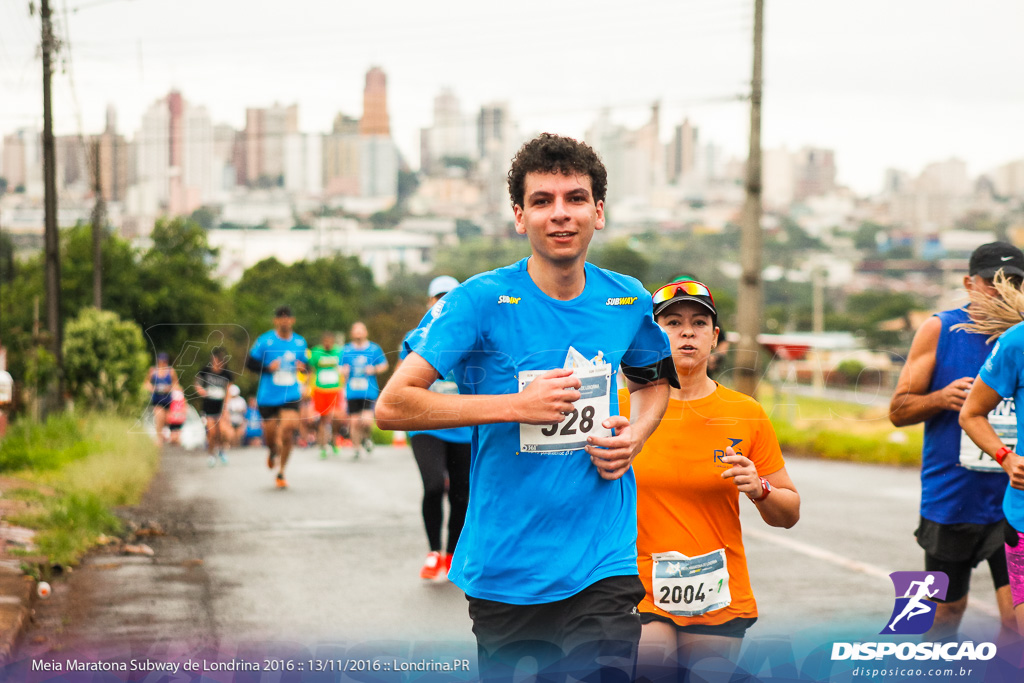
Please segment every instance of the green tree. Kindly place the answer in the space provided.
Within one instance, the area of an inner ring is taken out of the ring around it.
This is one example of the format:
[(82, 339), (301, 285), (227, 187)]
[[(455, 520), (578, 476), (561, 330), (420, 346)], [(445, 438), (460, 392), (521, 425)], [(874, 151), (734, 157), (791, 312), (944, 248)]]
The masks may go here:
[(103, 409), (136, 405), (140, 397), (140, 391), (147, 367), (147, 355), (141, 330), (135, 322), (122, 320), (116, 313), (84, 307), (76, 318), (66, 324), (63, 350), (65, 376), (68, 388), (74, 398), (90, 408)]
[(625, 240), (618, 240), (607, 244), (592, 246), (588, 254), (588, 260), (600, 267), (631, 276), (643, 281), (647, 280), (650, 269), (650, 263), (643, 254), (631, 248)]
[(187, 341), (208, 338), (210, 324), (230, 322), (230, 312), (225, 309), (220, 285), (212, 276), (217, 251), (209, 246), (206, 231), (196, 223), (183, 217), (170, 220), (162, 219), (157, 222), (151, 235), (152, 247), (142, 255), (139, 265), (139, 300), (132, 316), (140, 325), (155, 349), (171, 351), (178, 349)]
[(192, 212), (190, 219), (198, 224), (206, 230), (210, 230), (215, 227), (220, 214), (219, 210), (213, 207), (207, 206), (201, 206)]
[(878, 248), (878, 235), (887, 233), (887, 229), (882, 225), (866, 221), (859, 225), (854, 236), (854, 246), (858, 249), (866, 250), (872, 252), (877, 252)]
[(414, 172), (405, 170), (399, 170), (398, 177), (397, 198), (397, 202), (400, 206), (404, 206), (405, 202), (414, 195), (420, 183), (418, 174)]
[(0, 233), (0, 284), (6, 284), (13, 281), (15, 274), (14, 244), (10, 237), (5, 233)]

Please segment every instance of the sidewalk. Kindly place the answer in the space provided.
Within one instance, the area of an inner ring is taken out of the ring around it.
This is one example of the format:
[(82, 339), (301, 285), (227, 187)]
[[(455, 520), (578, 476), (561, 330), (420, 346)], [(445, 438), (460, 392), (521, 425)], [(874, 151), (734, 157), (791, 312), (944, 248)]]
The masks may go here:
[(0, 479), (0, 665), (7, 663), (13, 654), (17, 641), (30, 619), (35, 595), (36, 580), (22, 572), (22, 563), (32, 559), (11, 556), (8, 547), (30, 547), (33, 532), (9, 525), (5, 520), (10, 513), (20, 507), (19, 503), (3, 498), (4, 493), (10, 486), (9, 482)]

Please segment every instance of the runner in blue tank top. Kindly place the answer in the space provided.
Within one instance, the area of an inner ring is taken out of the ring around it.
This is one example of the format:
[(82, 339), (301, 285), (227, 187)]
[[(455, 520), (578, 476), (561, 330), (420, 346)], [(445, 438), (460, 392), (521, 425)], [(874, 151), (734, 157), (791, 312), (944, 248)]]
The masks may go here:
[(157, 354), (157, 364), (149, 369), (144, 386), (145, 390), (151, 393), (151, 405), (153, 412), (157, 441), (160, 446), (164, 443), (164, 428), (166, 424), (167, 411), (171, 404), (172, 400), (171, 394), (174, 389), (179, 387), (176, 371), (169, 364), (169, 357), (167, 353), (161, 352)]
[(295, 435), (299, 428), (301, 389), (297, 373), (306, 370), (307, 346), (305, 339), (293, 331), (295, 319), (289, 306), (279, 306), (274, 313), (274, 329), (265, 333), (258, 338), (246, 358), (246, 367), (260, 373), (257, 400), (264, 427), (264, 436), (269, 449), (268, 466), (272, 471), (277, 464), (276, 486), (281, 489), (288, 487), (284, 473), (294, 443)]
[[(528, 237), (533, 255), (515, 264), (470, 278), (430, 310), (402, 365), (385, 387), (378, 405), (378, 421), (382, 428), (412, 430), (473, 426), (470, 499), (466, 521), (448, 577), (467, 593), (483, 679), (510, 676), (520, 658), (535, 658), (542, 673), (564, 665), (582, 679), (593, 669), (606, 668), (629, 679), (635, 659), (641, 626), (636, 606), (645, 593), (636, 568), (636, 488), (630, 464), (665, 412), (670, 381), (677, 384), (668, 341), (653, 319), (650, 296), (637, 280), (586, 264), (587, 249), (595, 231), (604, 228), (605, 168), (590, 146), (546, 133), (520, 148), (508, 177), (517, 232)], [(613, 374), (622, 366), (632, 397), (630, 418), (618, 416)], [(433, 393), (428, 387), (453, 371), (460, 394)]]
[[(986, 560), (993, 578), (1003, 628), (1012, 628), (1014, 620), (1003, 541), (1002, 495), (1006, 487), (1006, 474), (963, 433), (958, 422), (959, 413), (977, 374), (993, 346), (986, 343), (986, 335), (972, 333), (952, 327), (970, 321), (966, 308), (943, 311), (930, 318), (916, 333), (890, 405), (890, 420), (898, 427), (925, 422), (921, 477), (922, 487), (919, 526), (914, 535), (925, 552), (925, 571), (944, 571), (950, 579), (946, 599), (938, 600), (934, 624), (925, 638), (933, 640), (955, 636), (966, 607), (972, 569)], [(998, 242), (980, 246), (972, 255), (964, 285), (968, 292), (983, 292), (993, 296), (992, 278), (1000, 268), (1010, 276), (1024, 276), (1024, 254), (1010, 244)], [(991, 416), (993, 422), (1012, 426), (1015, 434), (1014, 402), (1011, 397)]]

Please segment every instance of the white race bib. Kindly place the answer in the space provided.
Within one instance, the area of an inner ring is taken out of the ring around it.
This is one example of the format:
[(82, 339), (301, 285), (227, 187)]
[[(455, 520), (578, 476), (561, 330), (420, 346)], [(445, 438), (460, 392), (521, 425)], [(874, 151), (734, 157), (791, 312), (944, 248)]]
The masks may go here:
[(700, 556), (691, 558), (681, 553), (673, 551), (653, 554), (652, 585), (655, 605), (672, 614), (680, 616), (695, 616), (726, 607), (730, 604), (729, 577), (724, 549), (720, 549)]
[(327, 385), (338, 384), (340, 379), (340, 374), (338, 370), (334, 368), (329, 369), (322, 369), (317, 372), (317, 382), (321, 385)]
[(457, 395), (460, 393), (456, 382), (449, 380), (437, 380), (430, 386), (430, 391), (437, 393), (449, 395)]
[(224, 399), (226, 394), (225, 389), (223, 386), (212, 385), (207, 388), (207, 398), (214, 400), (220, 400)]
[[(610, 415), (609, 389), (611, 384), (611, 366), (606, 364), (590, 368), (576, 368), (572, 374), (581, 381), (580, 393), (582, 397), (573, 404), (573, 409), (560, 424), (552, 425), (540, 425), (520, 424), (520, 452), (570, 451), (583, 448), (587, 443), (587, 437), (592, 436), (604, 437), (611, 436), (611, 431), (601, 425)], [(545, 369), (519, 372), (519, 392), (523, 391), (533, 380), (547, 372)]]
[(353, 377), (350, 381), (349, 385), (351, 391), (359, 392), (368, 390), (369, 384), (367, 377)]
[(273, 384), (277, 386), (293, 386), (296, 382), (296, 378), (294, 370), (278, 370), (273, 373), (272, 378)]
[[(1005, 398), (988, 414), (988, 420), (1004, 445), (1015, 451), (1017, 443), (1017, 424), (1015, 412), (1015, 406), (1013, 398)], [(962, 466), (973, 471), (990, 472), (1004, 472), (1003, 468), (992, 458), (978, 447), (965, 432), (961, 432), (960, 452), (959, 459)]]

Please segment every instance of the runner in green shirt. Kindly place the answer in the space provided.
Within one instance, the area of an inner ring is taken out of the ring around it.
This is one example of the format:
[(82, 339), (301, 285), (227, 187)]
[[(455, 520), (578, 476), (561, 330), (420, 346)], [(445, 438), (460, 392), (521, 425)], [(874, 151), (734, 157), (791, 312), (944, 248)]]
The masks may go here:
[[(309, 381), (312, 393), (314, 411), (318, 417), (317, 436), (321, 459), (327, 459), (327, 425), (331, 424), (334, 435), (340, 434), (340, 428), (345, 418), (343, 408), (340, 366), (342, 347), (336, 344), (334, 332), (327, 331), (322, 334), (321, 344), (311, 349), (309, 363)], [(331, 447), (335, 455), (339, 452), (337, 446), (331, 439)]]

